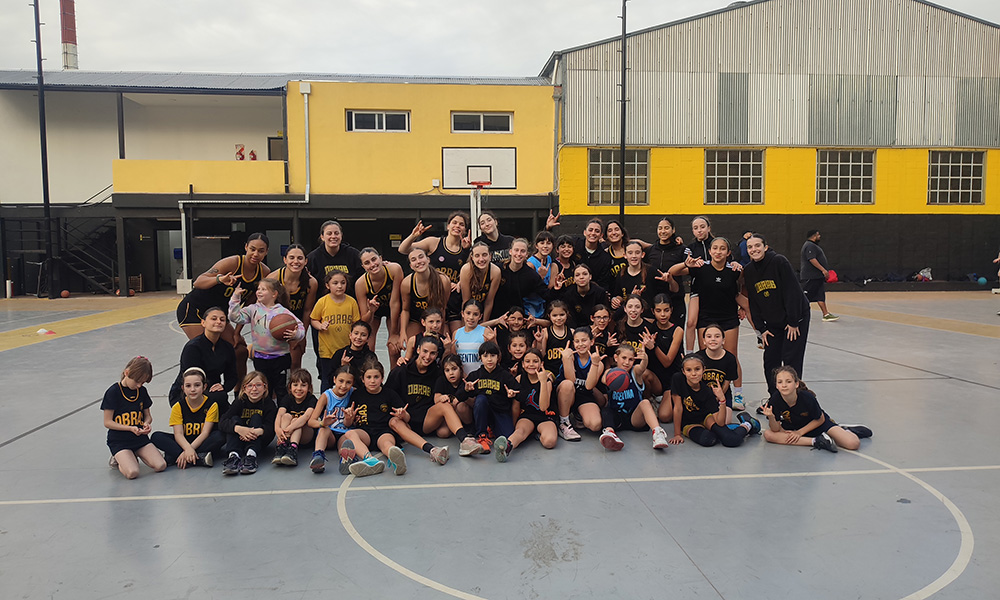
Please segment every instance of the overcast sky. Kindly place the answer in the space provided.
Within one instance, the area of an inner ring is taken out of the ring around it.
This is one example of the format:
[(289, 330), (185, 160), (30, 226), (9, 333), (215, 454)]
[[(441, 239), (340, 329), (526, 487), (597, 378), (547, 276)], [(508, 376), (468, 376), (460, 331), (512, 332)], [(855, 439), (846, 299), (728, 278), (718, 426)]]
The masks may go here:
[[(620, 0), (79, 0), (76, 4), (80, 68), (100, 71), (305, 72), (422, 75), (532, 76), (537, 74), (553, 51), (620, 35)], [(35, 69), (33, 13), (26, 0), (0, 0), (0, 69)], [(632, 31), (713, 10), (730, 4), (728, 0), (629, 0), (628, 29)], [(43, 31), (42, 38), (47, 71), (61, 69), (59, 0), (41, 0)], [(1000, 0), (944, 0), (943, 5), (1000, 24)]]

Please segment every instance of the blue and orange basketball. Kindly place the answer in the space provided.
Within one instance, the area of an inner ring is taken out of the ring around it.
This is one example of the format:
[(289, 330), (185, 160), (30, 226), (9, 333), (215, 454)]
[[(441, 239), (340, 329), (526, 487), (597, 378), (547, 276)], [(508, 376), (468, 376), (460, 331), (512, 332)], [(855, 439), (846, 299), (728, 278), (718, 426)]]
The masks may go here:
[(623, 392), (628, 389), (631, 382), (628, 372), (624, 369), (615, 367), (608, 370), (604, 376), (604, 382), (609, 391), (614, 392)]

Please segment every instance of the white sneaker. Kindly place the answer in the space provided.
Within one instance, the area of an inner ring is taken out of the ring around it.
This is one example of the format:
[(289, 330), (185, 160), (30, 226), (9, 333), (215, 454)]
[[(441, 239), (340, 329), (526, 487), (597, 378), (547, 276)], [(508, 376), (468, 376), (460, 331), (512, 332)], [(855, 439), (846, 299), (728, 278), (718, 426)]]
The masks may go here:
[(624, 447), (624, 443), (622, 441), (611, 428), (605, 428), (600, 437), (600, 442), (603, 447), (611, 451), (619, 451)]
[(559, 434), (564, 440), (572, 442), (577, 442), (581, 440), (581, 437), (575, 430), (572, 426), (566, 423), (559, 423)]
[(653, 449), (666, 449), (668, 446), (668, 439), (665, 431), (662, 427), (658, 427), (653, 430), (652, 436), (653, 440)]

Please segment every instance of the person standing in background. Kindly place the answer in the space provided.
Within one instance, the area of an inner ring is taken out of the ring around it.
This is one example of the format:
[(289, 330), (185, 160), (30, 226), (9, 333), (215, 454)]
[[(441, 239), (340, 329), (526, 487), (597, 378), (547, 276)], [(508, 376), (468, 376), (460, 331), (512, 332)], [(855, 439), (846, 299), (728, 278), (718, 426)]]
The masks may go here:
[(802, 288), (810, 303), (816, 301), (823, 314), (822, 321), (829, 322), (838, 320), (839, 316), (835, 315), (828, 310), (825, 300), (825, 284), (829, 270), (828, 260), (819, 244), (821, 237), (819, 230), (814, 229), (807, 231), (807, 238), (801, 249), (800, 270), (800, 280)]

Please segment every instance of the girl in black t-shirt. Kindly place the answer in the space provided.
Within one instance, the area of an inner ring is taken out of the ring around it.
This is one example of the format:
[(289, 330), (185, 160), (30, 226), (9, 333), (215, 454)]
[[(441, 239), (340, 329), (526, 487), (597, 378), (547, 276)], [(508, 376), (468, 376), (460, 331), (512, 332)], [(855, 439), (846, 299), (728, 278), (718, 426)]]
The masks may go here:
[(669, 444), (682, 444), (685, 436), (701, 446), (713, 446), (720, 442), (727, 447), (735, 447), (741, 445), (748, 434), (760, 432), (759, 422), (744, 412), (737, 415), (741, 425), (732, 430), (727, 427), (731, 410), (726, 405), (726, 399), (721, 387), (703, 381), (704, 363), (699, 355), (689, 354), (682, 361), (682, 372), (674, 375), (671, 385), (671, 394), (674, 412), (673, 419), (675, 435), (669, 440)]
[(150, 361), (144, 357), (138, 356), (129, 361), (122, 373), (120, 381), (113, 385), (106, 391), (101, 406), (104, 417), (104, 425), (108, 430), (107, 443), (112, 455), (108, 465), (117, 469), (128, 479), (135, 479), (139, 474), (139, 459), (157, 472), (163, 471), (167, 465), (163, 457), (151, 442), (148, 436), (151, 431), (152, 416), (150, 412), (151, 400), (143, 385), (152, 379), (152, 369)]
[(522, 371), (518, 377), (518, 393), (517, 400), (520, 414), (516, 421), (514, 431), (509, 437), (499, 436), (494, 443), (494, 455), (498, 462), (506, 462), (512, 450), (525, 441), (532, 433), (537, 432), (540, 442), (544, 448), (551, 449), (555, 447), (558, 437), (556, 422), (556, 414), (553, 407), (551, 374), (543, 368), (542, 353), (537, 349), (532, 348), (525, 354), (521, 364)]
[(740, 398), (741, 404), (737, 405), (730, 387), (739, 376), (740, 365), (736, 356), (724, 348), (724, 334), (720, 326), (716, 324), (709, 324), (705, 329), (704, 334), (705, 348), (696, 352), (705, 362), (705, 371), (704, 378), (706, 382), (716, 384), (723, 390), (728, 405), (737, 410), (743, 410), (742, 397)]
[(764, 439), (771, 443), (779, 444), (805, 446), (837, 452), (839, 447), (851, 450), (858, 450), (861, 438), (871, 437), (872, 433), (870, 429), (862, 425), (839, 425), (822, 410), (814, 393), (806, 387), (793, 367), (787, 365), (778, 368), (775, 373), (775, 385), (777, 389), (763, 408), (763, 413), (768, 419), (768, 428), (764, 432)]

